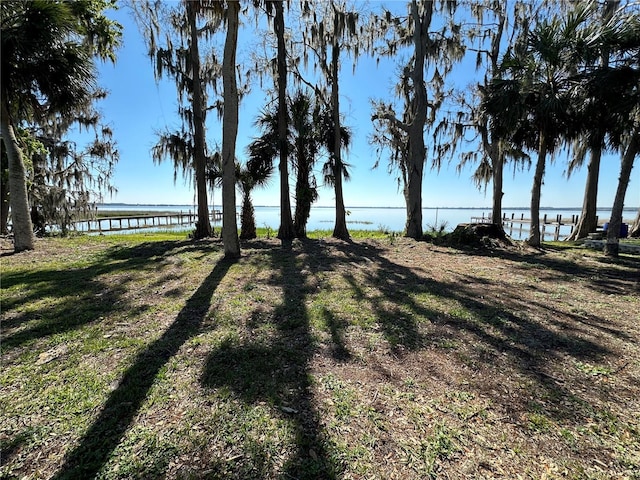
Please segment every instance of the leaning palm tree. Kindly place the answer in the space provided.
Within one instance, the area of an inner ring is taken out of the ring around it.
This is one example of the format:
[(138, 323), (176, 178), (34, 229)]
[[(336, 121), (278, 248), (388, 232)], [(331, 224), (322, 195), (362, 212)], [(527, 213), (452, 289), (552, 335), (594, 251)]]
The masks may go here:
[(72, 3), (40, 1), (28, 2), (0, 2), (1, 32), (1, 135), (5, 145), (8, 159), (10, 203), (13, 226), (15, 251), (29, 250), (34, 248), (33, 228), (30, 218), (26, 182), (26, 173), (22, 153), (15, 134), (15, 128), (22, 120), (33, 118), (44, 110), (66, 112), (73, 110), (77, 103), (88, 97), (94, 89), (96, 74), (90, 51), (75, 40), (77, 24)]
[[(615, 67), (604, 66), (595, 70), (588, 70), (575, 77), (576, 88), (574, 92), (574, 97), (580, 100), (574, 116), (577, 122), (577, 128), (582, 132), (602, 132), (608, 148), (621, 153), (622, 160), (618, 186), (612, 210), (612, 216), (609, 222), (611, 228), (608, 233), (608, 237), (619, 232), (625, 195), (632, 167), (638, 151), (638, 133), (640, 102), (640, 93), (637, 88), (640, 83), (640, 71), (625, 66)], [(606, 251), (616, 255), (617, 238), (612, 238)], [(588, 179), (592, 176), (594, 165), (589, 165)], [(591, 223), (591, 229), (595, 228), (595, 223)]]
[[(633, 165), (640, 152), (640, 92), (637, 87), (640, 83), (640, 72), (638, 68), (638, 52), (640, 48), (640, 14), (634, 10), (626, 11), (618, 10), (610, 22), (595, 30), (590, 37), (599, 39), (594, 48), (597, 52), (602, 50), (614, 52), (615, 61), (594, 71), (588, 70), (580, 77), (585, 79), (587, 96), (579, 97), (581, 105), (598, 103), (600, 108), (608, 114), (606, 125), (607, 144), (622, 153), (620, 172), (616, 193), (613, 204), (605, 248), (605, 254), (614, 257), (618, 255), (620, 227), (625, 198)], [(588, 126), (592, 116), (587, 108), (584, 123)]]
[(607, 256), (617, 257), (619, 253), (619, 234), (622, 221), (622, 214), (625, 196), (629, 182), (633, 163), (640, 153), (640, 115), (636, 113), (636, 118), (633, 124), (633, 130), (629, 137), (627, 146), (622, 157), (619, 179), (610, 219), (604, 251)]

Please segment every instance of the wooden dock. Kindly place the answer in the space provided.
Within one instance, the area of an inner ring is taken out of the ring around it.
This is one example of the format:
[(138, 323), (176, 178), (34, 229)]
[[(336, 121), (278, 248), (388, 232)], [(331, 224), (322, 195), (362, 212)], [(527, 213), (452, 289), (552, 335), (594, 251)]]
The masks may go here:
[[(579, 215), (573, 215), (565, 219), (560, 213), (553, 218), (545, 214), (540, 220), (541, 235), (544, 240), (545, 237), (552, 237), (553, 241), (557, 241), (567, 238), (573, 231), (578, 223)], [(518, 219), (513, 212), (510, 216), (505, 213), (502, 219), (502, 224), (506, 233), (511, 237), (515, 233), (519, 234), (528, 233), (530, 229), (531, 219), (525, 218), (523, 212)], [(483, 213), (482, 217), (472, 217), (471, 221), (475, 223), (492, 223), (491, 215), (485, 217)]]
[[(174, 212), (152, 213), (141, 215), (102, 217), (77, 221), (73, 224), (73, 228), (80, 232), (87, 233), (102, 233), (131, 230), (150, 228), (171, 228), (177, 226), (194, 224), (197, 220), (197, 213), (191, 211), (181, 212)], [(210, 213), (210, 218), (212, 222), (216, 223), (222, 220), (222, 211), (213, 209)]]

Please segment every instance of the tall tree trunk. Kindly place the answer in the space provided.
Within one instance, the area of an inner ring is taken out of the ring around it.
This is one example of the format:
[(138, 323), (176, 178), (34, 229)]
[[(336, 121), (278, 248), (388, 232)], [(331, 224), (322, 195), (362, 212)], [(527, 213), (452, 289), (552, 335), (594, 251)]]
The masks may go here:
[[(341, 157), (341, 146), (342, 148), (340, 121), (339, 100), (339, 65), (340, 47), (336, 37), (332, 47), (332, 62), (331, 66), (332, 76), (331, 104), (333, 121), (334, 137), (333, 155), (334, 159), (333, 166), (335, 201), (336, 208), (335, 211), (335, 223), (332, 237), (346, 240), (350, 238), (346, 222), (346, 213), (343, 195), (343, 165)], [(336, 15), (334, 22), (337, 24), (334, 28), (334, 32), (338, 31), (337, 25), (338, 19)]]
[(236, 181), (235, 155), (238, 126), (238, 106), (239, 102), (236, 75), (236, 53), (239, 23), (239, 14), (240, 6), (238, 1), (228, 1), (227, 5), (228, 11), (227, 18), (228, 26), (224, 49), (223, 66), (223, 98), (224, 104), (223, 115), (222, 164), (223, 182), (222, 190), (223, 218), (222, 235), (225, 258), (239, 258), (241, 254), (237, 228), (235, 187)]
[(200, 72), (200, 61), (198, 39), (196, 2), (186, 1), (186, 10), (189, 24), (190, 44), (190, 59), (192, 70), (192, 78), (193, 82), (192, 93), (193, 126), (194, 132), (194, 164), (198, 213), (198, 218), (194, 238), (205, 238), (211, 236), (212, 230), (209, 215), (207, 192), (206, 169), (204, 104)]
[(34, 235), (30, 216), (26, 183), (26, 173), (22, 156), (9, 115), (9, 111), (4, 98), (1, 101), (1, 117), (0, 121), (1, 127), (0, 133), (5, 145), (8, 159), (9, 175), (10, 205), (14, 238), (14, 251), (18, 252), (34, 249)]
[(337, 15), (334, 15), (334, 41), (332, 47), (332, 56), (331, 69), (332, 79), (331, 102), (334, 135), (333, 158), (333, 167), (335, 202), (336, 207), (335, 212), (335, 223), (333, 233), (333, 237), (345, 240), (350, 239), (346, 221), (346, 213), (343, 194), (343, 165), (341, 155), (342, 142), (341, 137), (339, 99), (339, 68), (340, 46), (337, 36), (339, 19)]
[(287, 121), (288, 117), (287, 110), (287, 76), (286, 49), (284, 37), (285, 30), (284, 21), (284, 9), (282, 1), (275, 1), (274, 5), (275, 9), (274, 30), (277, 38), (277, 76), (278, 98), (278, 139), (280, 159), (279, 165), (280, 181), (280, 225), (277, 237), (282, 240), (290, 240), (294, 238), (295, 234), (291, 210), (288, 168), (288, 143), (287, 136), (288, 128)]
[[(503, 230), (502, 217), (503, 179), (505, 157), (501, 142), (492, 130), (491, 133), (491, 141), (487, 138), (488, 120), (482, 134), (484, 148), (492, 162), (493, 199), (492, 208), (492, 223)], [(497, 30), (493, 36), (489, 56), (491, 63), (491, 74), (494, 79), (498, 78), (499, 72), (500, 48), (507, 18), (506, 12), (507, 8), (507, 2), (499, 3), (494, 4), (500, 9), (496, 12), (497, 18)]]
[(635, 219), (634, 222), (629, 231), (629, 237), (636, 238), (640, 238), (640, 208), (639, 208)]
[(597, 227), (597, 199), (599, 175), (601, 160), (602, 148), (592, 148), (590, 152), (590, 156), (583, 203), (581, 214), (576, 227), (567, 240), (576, 240), (586, 238), (588, 234), (595, 231)]
[(620, 175), (607, 232), (607, 237), (604, 251), (607, 256), (617, 257), (619, 253), (619, 237), (625, 196), (629, 182), (634, 161), (640, 150), (640, 127), (636, 126), (631, 137), (629, 144), (622, 158)]
[[(46, 158), (44, 155), (36, 154), (31, 156), (32, 170), (32, 186), (29, 197), (30, 201), (30, 214), (34, 235), (39, 236), (43, 236), (46, 228), (45, 221), (45, 217), (42, 211), (45, 193), (42, 189), (37, 187), (46, 185)], [(70, 226), (67, 221), (69, 215), (64, 213), (67, 209), (63, 207), (60, 211), (57, 222), (60, 228), (62, 236), (66, 236)]]
[(424, 139), (424, 130), (426, 122), (427, 104), (427, 94), (424, 79), (424, 64), (426, 53), (429, 26), (431, 22), (433, 10), (433, 2), (427, 2), (424, 6), (425, 11), (421, 16), (415, 0), (411, 4), (411, 14), (414, 20), (413, 42), (414, 46), (414, 66), (412, 74), (412, 80), (414, 91), (414, 97), (411, 102), (411, 122), (409, 126), (409, 155), (407, 193), (407, 215), (405, 231), (405, 236), (416, 239), (420, 239), (423, 233), (422, 226), (422, 189), (423, 171), (426, 154)]
[(531, 200), (531, 215), (530, 234), (526, 242), (529, 246), (541, 247), (540, 216), (540, 210), (541, 190), (545, 169), (547, 150), (547, 140), (545, 135), (541, 132), (540, 137), (537, 163), (533, 181)]

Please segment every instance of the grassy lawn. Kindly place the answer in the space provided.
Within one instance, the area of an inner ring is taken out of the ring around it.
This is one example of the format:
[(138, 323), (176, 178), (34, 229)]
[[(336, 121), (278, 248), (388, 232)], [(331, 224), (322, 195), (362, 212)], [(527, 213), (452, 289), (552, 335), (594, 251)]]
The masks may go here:
[(1, 273), (2, 368), (0, 374), (0, 479), (424, 479), (503, 478), (640, 479), (640, 256), (622, 255), (616, 261), (576, 245), (549, 244), (541, 252), (523, 248), (462, 250), (380, 234), (355, 233), (352, 243), (332, 240), (329, 232), (316, 232), (311, 239), (283, 245), (265, 230), (261, 238), (243, 244), (243, 257), (237, 262), (224, 261), (220, 240), (190, 241), (183, 232), (38, 239), (35, 251), (13, 255), (5, 239), (2, 244)]

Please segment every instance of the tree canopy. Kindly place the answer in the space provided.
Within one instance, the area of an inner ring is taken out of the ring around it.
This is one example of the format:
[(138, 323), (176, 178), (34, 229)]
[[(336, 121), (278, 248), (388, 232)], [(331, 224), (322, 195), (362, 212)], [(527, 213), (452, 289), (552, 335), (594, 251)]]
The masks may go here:
[[(74, 118), (81, 122), (97, 91), (97, 77), (94, 60), (98, 59), (114, 61), (121, 34), (121, 26), (105, 16), (105, 9), (115, 7), (115, 2), (108, 0), (91, 0), (60, 2), (35, 0), (28, 2), (1, 2), (0, 7), (1, 31), (1, 68), (2, 138), (7, 152), (9, 177), (8, 184), (16, 250), (33, 249), (33, 228), (29, 212), (29, 203), (26, 181), (27, 175), (20, 146), (15, 132), (17, 127), (29, 124), (43, 126), (61, 118), (68, 124)], [(52, 138), (58, 142), (65, 129), (60, 129)], [(68, 196), (63, 193), (63, 199), (68, 200)]]

